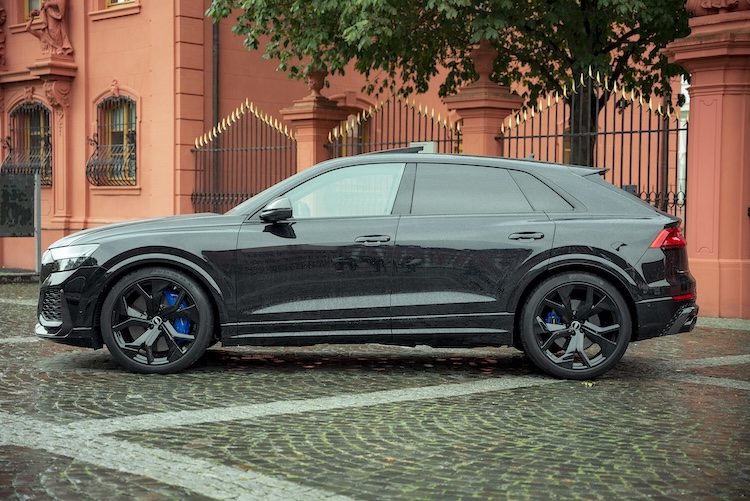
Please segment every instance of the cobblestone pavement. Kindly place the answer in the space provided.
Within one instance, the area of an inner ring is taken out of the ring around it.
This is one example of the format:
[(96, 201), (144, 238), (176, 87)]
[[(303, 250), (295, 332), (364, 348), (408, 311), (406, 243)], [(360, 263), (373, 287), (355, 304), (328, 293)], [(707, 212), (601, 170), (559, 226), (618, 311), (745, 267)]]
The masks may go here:
[(121, 371), (105, 351), (82, 350), (35, 339), (33, 333), (37, 287), (33, 284), (0, 284), (0, 499), (125, 500), (281, 499), (285, 500), (636, 499), (745, 499), (750, 495), (750, 322), (702, 319), (695, 332), (633, 344), (619, 365), (607, 375), (591, 382), (558, 381), (539, 374), (519, 352), (511, 349), (442, 350), (358, 345), (303, 348), (212, 349), (194, 370), (171, 376), (144, 376)]

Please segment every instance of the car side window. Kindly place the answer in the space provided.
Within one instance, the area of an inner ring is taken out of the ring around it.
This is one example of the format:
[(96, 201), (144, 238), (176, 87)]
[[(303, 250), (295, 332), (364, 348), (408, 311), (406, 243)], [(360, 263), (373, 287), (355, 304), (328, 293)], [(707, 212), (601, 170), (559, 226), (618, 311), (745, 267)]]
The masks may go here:
[(526, 196), (526, 197), (535, 211), (559, 212), (572, 211), (573, 207), (562, 197), (556, 192), (537, 178), (532, 175), (525, 172), (517, 171), (509, 171), (511, 175)]
[(519, 187), (506, 169), (473, 165), (437, 164), (418, 164), (411, 213), (415, 215), (484, 214), (499, 214), (533, 212), (533, 209)]
[(387, 164), (369, 164), (345, 167), (324, 173), (290, 190), (286, 195), (291, 200), (294, 219), (376, 216), (387, 215), (391, 213), (405, 165), (404, 163), (389, 163)]

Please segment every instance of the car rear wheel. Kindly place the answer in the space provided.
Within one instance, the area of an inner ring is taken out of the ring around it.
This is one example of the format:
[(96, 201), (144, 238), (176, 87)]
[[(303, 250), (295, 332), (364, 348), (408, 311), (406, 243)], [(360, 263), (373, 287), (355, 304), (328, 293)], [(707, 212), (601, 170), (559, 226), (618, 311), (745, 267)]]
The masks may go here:
[(213, 311), (206, 293), (195, 281), (183, 273), (169, 269), (145, 268), (128, 275), (115, 284), (104, 301), (101, 316), (102, 333), (104, 341), (114, 358), (127, 369), (142, 373), (172, 373), (185, 369), (199, 359), (211, 342), (213, 333)]
[(528, 298), (522, 310), (520, 338), (524, 351), (539, 368), (553, 376), (570, 379), (588, 379), (601, 375), (613, 367), (622, 357), (631, 338), (632, 322), (627, 304), (624, 298), (613, 285), (597, 276), (586, 273), (566, 273), (549, 278), (535, 289)]

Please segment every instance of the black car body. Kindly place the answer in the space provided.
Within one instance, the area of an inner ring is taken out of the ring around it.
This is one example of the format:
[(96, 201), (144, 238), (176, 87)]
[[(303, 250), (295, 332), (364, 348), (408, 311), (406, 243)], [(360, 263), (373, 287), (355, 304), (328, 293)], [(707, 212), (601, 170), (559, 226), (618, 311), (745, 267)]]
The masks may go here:
[(214, 341), (229, 345), (306, 345), (320, 343), (376, 343), (449, 347), (510, 344), (524, 350), (540, 368), (558, 377), (591, 378), (611, 368), (623, 354), (628, 342), (690, 330), (697, 320), (696, 284), (689, 270), (679, 219), (663, 213), (603, 180), (596, 169), (497, 158), (430, 154), (393, 151), (332, 160), (302, 172), (253, 197), (227, 213), (174, 216), (109, 225), (68, 235), (52, 245), (43, 258), (37, 335), (57, 342), (93, 348), (107, 347), (126, 368), (142, 372), (174, 372), (190, 366)]

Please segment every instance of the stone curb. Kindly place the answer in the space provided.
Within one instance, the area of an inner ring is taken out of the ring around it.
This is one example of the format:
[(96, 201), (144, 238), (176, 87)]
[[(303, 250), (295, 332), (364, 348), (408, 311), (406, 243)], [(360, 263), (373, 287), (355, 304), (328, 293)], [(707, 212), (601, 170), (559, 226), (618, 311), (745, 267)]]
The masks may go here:
[(28, 283), (39, 282), (39, 274), (35, 272), (4, 272), (0, 271), (0, 284), (15, 283)]

